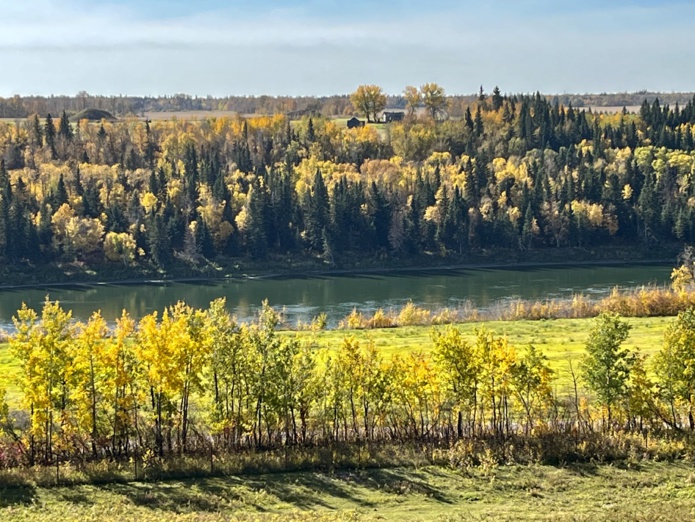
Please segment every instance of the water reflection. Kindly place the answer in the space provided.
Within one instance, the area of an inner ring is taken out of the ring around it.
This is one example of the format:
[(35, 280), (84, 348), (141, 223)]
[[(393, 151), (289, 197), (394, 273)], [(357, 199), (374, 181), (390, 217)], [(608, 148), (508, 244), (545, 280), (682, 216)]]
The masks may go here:
[(488, 307), (496, 302), (517, 299), (540, 299), (570, 296), (578, 292), (597, 297), (608, 294), (614, 286), (627, 287), (668, 283), (672, 265), (633, 265), (628, 266), (594, 266), (505, 269), (471, 269), (412, 271), (383, 274), (347, 274), (265, 278), (199, 282), (77, 285), (0, 290), (0, 328), (8, 329), (11, 325), (11, 318), (24, 301), (29, 307), (40, 308), (46, 295), (72, 310), (75, 319), (84, 320), (99, 309), (108, 321), (115, 320), (125, 308), (135, 319), (183, 300), (193, 307), (205, 307), (215, 298), (226, 297), (228, 306), (241, 320), (253, 317), (263, 300), (267, 298), (272, 306), (284, 309), (288, 322), (309, 321), (320, 312), (328, 313), (330, 324), (335, 324), (354, 308), (369, 312), (379, 309), (397, 309), (411, 300), (417, 305), (429, 308), (456, 307), (469, 303), (478, 308)]

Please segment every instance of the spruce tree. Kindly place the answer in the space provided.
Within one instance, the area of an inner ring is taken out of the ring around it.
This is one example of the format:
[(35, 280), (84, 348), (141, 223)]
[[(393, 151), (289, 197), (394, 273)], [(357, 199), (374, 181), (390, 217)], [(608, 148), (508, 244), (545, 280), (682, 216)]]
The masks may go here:
[(504, 99), (501, 94), (499, 87), (495, 85), (492, 95), (491, 100), (492, 104), (492, 108), (495, 112), (499, 111), (503, 104)]
[(307, 240), (310, 248), (318, 252), (323, 251), (323, 230), (329, 225), (330, 207), (328, 192), (320, 170), (317, 170), (315, 175), (311, 192), (307, 192), (307, 199), (305, 215), (305, 228)]
[(63, 174), (61, 172), (59, 179), (52, 201), (55, 208), (57, 209), (66, 202), (68, 204), (69, 198), (66, 186), (64, 180)]
[(46, 118), (45, 125), (45, 142), (48, 147), (51, 153), (52, 159), (57, 159), (57, 153), (55, 141), (56, 131), (54, 123), (51, 114), (49, 113)]
[(244, 232), (248, 251), (252, 258), (257, 259), (261, 259), (265, 257), (268, 245), (265, 228), (263, 202), (264, 202), (263, 193), (264, 187), (259, 183), (255, 183), (249, 187), (247, 206), (246, 227)]
[(34, 145), (38, 147), (43, 147), (43, 132), (38, 114), (35, 114), (31, 120), (31, 140)]
[(12, 197), (8, 174), (6, 170), (4, 160), (0, 160), (0, 258), (6, 255), (8, 248), (10, 229), (10, 215), (11, 197)]
[(67, 141), (67, 142), (71, 142), (74, 136), (72, 127), (68, 117), (64, 109), (62, 113), (59, 123), (59, 127), (58, 136)]

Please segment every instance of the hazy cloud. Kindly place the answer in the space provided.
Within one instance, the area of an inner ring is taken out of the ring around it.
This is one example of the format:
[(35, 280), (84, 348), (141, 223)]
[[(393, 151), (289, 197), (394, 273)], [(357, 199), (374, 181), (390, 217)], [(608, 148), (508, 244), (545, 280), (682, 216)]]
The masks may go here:
[(608, 91), (649, 89), (670, 90), (695, 90), (695, 73), (689, 65), (695, 55), (695, 36), (691, 28), (695, 7), (686, 3), (628, 2), (619, 0), (606, 7), (604, 2), (569, 2), (493, 0), (482, 5), (442, 0), (427, 5), (406, 0), (390, 3), (358, 1), (343, 9), (342, 2), (260, 2), (266, 9), (242, 10), (235, 2), (149, 2), (146, 10), (133, 1), (93, 2), (74, 0), (37, 0), (22, 3), (0, 0), (0, 61), (4, 66), (0, 81), (0, 95), (39, 93), (74, 93), (80, 90), (109, 94), (159, 94), (186, 92), (193, 94), (328, 94), (349, 92), (361, 82), (378, 83), (390, 92), (400, 92), (405, 85), (439, 81), (451, 92), (474, 92), (481, 83), (490, 88), (496, 84), (508, 92), (539, 90), (545, 92)]

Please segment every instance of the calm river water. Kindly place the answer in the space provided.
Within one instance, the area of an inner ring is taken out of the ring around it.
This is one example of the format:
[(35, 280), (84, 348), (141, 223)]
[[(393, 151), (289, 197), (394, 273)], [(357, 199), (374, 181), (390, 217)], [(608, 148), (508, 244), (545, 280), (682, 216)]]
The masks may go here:
[(568, 297), (576, 293), (599, 297), (608, 293), (614, 286), (625, 287), (668, 283), (672, 264), (632, 265), (474, 269), (450, 269), (340, 275), (291, 276), (220, 281), (196, 282), (78, 285), (0, 290), (0, 328), (11, 330), (12, 317), (23, 302), (39, 310), (47, 294), (53, 300), (59, 300), (65, 309), (71, 309), (76, 319), (85, 319), (99, 309), (108, 321), (113, 321), (125, 308), (135, 319), (181, 300), (194, 307), (207, 307), (209, 302), (219, 297), (226, 297), (228, 308), (241, 319), (248, 319), (255, 314), (263, 299), (268, 299), (272, 307), (283, 308), (288, 323), (307, 322), (320, 312), (328, 313), (330, 325), (334, 325), (355, 307), (363, 311), (398, 308), (411, 300), (418, 305), (432, 309), (457, 306), (469, 302), (474, 306), (484, 308), (504, 300)]

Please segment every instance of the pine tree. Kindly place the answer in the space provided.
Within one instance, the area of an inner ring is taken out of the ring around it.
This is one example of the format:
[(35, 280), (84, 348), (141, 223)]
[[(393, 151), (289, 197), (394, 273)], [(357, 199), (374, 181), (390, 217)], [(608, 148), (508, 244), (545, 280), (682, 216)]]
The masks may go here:
[(10, 224), (10, 209), (12, 201), (12, 193), (8, 174), (6, 170), (4, 160), (0, 160), (0, 259), (7, 254), (9, 246)]
[(504, 99), (502, 95), (498, 86), (493, 89), (492, 97), (491, 98), (493, 111), (498, 112), (502, 107)]
[(35, 114), (31, 120), (31, 140), (33, 144), (37, 147), (43, 147), (43, 132), (38, 114)]
[(55, 139), (56, 135), (56, 131), (54, 123), (50, 113), (46, 116), (45, 125), (45, 133), (44, 131), (45, 138), (45, 142), (49, 149), (50, 150), (52, 159), (57, 159), (57, 153)]
[(329, 226), (330, 206), (328, 192), (320, 170), (317, 170), (315, 175), (311, 192), (307, 192), (307, 197), (305, 215), (305, 228), (307, 240), (310, 248), (318, 252), (322, 252), (323, 248), (323, 230)]
[(65, 110), (64, 110), (59, 121), (59, 125), (58, 136), (67, 141), (67, 142), (71, 142), (74, 136), (73, 129)]
[(249, 189), (246, 212), (247, 212), (244, 235), (245, 233), (247, 247), (250, 254), (253, 258), (258, 259), (264, 258), (267, 252), (268, 244), (265, 227), (264, 219), (263, 192), (266, 188), (259, 182), (252, 185)]

